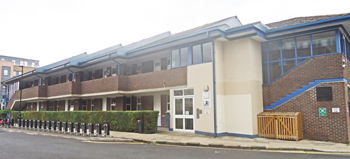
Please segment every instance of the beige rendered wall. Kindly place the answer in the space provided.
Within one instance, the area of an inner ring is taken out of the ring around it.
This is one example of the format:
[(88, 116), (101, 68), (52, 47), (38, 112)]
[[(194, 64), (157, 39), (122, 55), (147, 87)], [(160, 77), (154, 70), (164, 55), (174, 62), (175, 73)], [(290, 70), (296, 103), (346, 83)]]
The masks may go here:
[[(194, 129), (197, 131), (207, 132), (214, 133), (214, 119), (213, 98), (213, 71), (212, 66), (213, 68), (212, 62), (207, 62), (209, 63), (205, 63), (193, 65), (187, 67), (187, 87), (189, 88), (193, 88), (194, 90)], [(211, 94), (211, 107), (207, 108), (202, 107), (202, 99), (203, 87), (205, 86), (209, 86), (209, 91)], [(199, 119), (196, 118), (196, 113), (197, 108), (201, 110), (202, 110), (202, 115), (201, 113)], [(208, 111), (209, 109), (209, 114), (205, 114), (206, 110)]]
[(0, 78), (2, 74), (2, 70), (1, 72), (3, 66), (6, 67), (10, 67), (11, 69), (10, 73), (10, 77), (13, 77), (14, 66), (13, 62), (9, 61), (0, 60), (0, 68), (1, 66), (0, 71)]
[[(29, 71), (31, 71), (35, 69), (35, 67), (23, 67), (23, 73), (25, 73)], [(22, 68), (19, 66), (14, 66), (14, 70), (12, 71), (22, 71)]]
[(257, 114), (263, 111), (262, 96), (262, 76), (261, 53), (260, 44), (261, 43), (249, 38), (224, 42), (216, 41), (216, 73), (217, 89), (218, 133), (223, 132), (251, 135), (257, 135)]

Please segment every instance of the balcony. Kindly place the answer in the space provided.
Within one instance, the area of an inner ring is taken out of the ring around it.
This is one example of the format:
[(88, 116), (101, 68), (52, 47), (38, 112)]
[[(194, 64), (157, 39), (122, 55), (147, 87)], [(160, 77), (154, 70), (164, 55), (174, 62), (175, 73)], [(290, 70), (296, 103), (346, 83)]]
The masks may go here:
[[(68, 82), (47, 86), (37, 86), (29, 88), (23, 89), (22, 99), (26, 99), (42, 97), (58, 97), (68, 95), (78, 96), (83, 95), (95, 93), (109, 92), (118, 91), (130, 91), (159, 88), (168, 87), (187, 85), (187, 67), (182, 67), (180, 68), (165, 70), (135, 75), (127, 76), (114, 76), (92, 80), (80, 82)], [(18, 95), (18, 91), (16, 91), (11, 101), (19, 98)]]

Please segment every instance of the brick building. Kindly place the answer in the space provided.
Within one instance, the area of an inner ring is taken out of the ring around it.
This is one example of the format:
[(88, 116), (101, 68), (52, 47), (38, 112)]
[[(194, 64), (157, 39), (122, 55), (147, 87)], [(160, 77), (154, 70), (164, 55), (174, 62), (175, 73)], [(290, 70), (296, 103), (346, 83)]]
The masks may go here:
[[(235, 17), (231, 17), (182, 32), (175, 34), (168, 32), (125, 46), (116, 45), (91, 54), (84, 53), (55, 63), (51, 65), (35, 69), (35, 71), (24, 75), (22, 84), (23, 92), (22, 100), (25, 105), (19, 106), (19, 91), (16, 91), (8, 105), (8, 109), (34, 111), (119, 111), (160, 110), (158, 126), (165, 126), (174, 131), (182, 131), (217, 136), (229, 135), (233, 136), (252, 137), (257, 137), (257, 114), (264, 111), (281, 112), (301, 112), (303, 120), (303, 135), (307, 139), (331, 141), (348, 143), (350, 139), (349, 104), (349, 87), (350, 69), (347, 65), (350, 58), (350, 38), (348, 33), (350, 29), (350, 14), (336, 14), (319, 16), (299, 17), (272, 23), (266, 25), (259, 22), (244, 25)], [(2, 82), (9, 86), (20, 80), (17, 76)], [(325, 114), (320, 115), (319, 110), (326, 110)]]
[[(6, 80), (12, 77), (19, 75), (21, 75), (22, 71), (22, 65), (23, 67), (23, 72), (27, 72), (32, 70), (39, 66), (39, 61), (35, 60), (22, 58), (7, 56), (0, 55), (0, 64), (1, 70), (0, 75), (1, 81)], [(10, 98), (8, 95), (14, 93), (6, 91), (9, 90), (7, 89), (12, 90), (16, 89), (14, 87), (18, 87), (18, 83), (17, 85), (12, 85), (13, 87), (11, 88), (7, 88), (7, 85), (1, 85), (1, 94), (0, 99), (1, 103), (0, 106), (0, 110), (2, 110), (6, 108), (7, 107), (5, 107)]]

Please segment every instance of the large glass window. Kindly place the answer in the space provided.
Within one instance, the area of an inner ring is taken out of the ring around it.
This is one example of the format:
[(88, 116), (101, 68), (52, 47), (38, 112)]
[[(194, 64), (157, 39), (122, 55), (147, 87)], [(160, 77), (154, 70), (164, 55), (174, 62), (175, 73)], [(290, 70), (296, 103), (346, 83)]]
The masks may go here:
[(263, 43), (261, 47), (262, 47), (262, 61), (265, 62), (267, 61), (267, 43)]
[(265, 62), (263, 65), (263, 83), (266, 84), (269, 82), (268, 79), (268, 70), (267, 65)]
[(280, 76), (281, 76), (282, 73), (281, 68), (281, 62), (271, 62), (273, 63), (269, 63), (269, 68), (270, 78), (270, 82), (271, 82)]
[(312, 35), (312, 45), (313, 55), (318, 55), (330, 53), (335, 53), (337, 52), (336, 45), (335, 31), (330, 31), (332, 32), (327, 32), (323, 33), (315, 34)]
[(297, 44), (297, 57), (304, 57), (311, 56), (311, 51), (310, 40), (310, 36), (301, 36), (303, 37), (298, 37), (296, 38)]
[(282, 40), (282, 53), (283, 59), (288, 59), (295, 58), (295, 43), (294, 38), (290, 38), (292, 39), (288, 39)]
[(193, 57), (192, 55), (193, 60), (193, 64), (201, 63), (202, 62), (201, 49), (201, 45), (196, 45), (192, 47), (192, 51)]
[(172, 53), (172, 67), (178, 67), (179, 65), (179, 50), (173, 50)]
[(212, 45), (210, 41), (209, 43), (207, 43), (203, 44), (203, 62), (208, 62), (212, 61)]
[(181, 66), (185, 66), (188, 65), (188, 48), (187, 47), (185, 48), (180, 49), (181, 55)]
[(268, 51), (269, 61), (274, 61), (279, 60), (281, 59), (280, 48), (280, 41), (272, 41), (274, 42), (269, 42), (268, 45)]
[(294, 60), (290, 60), (286, 61), (283, 61), (283, 73), (285, 73), (291, 69), (296, 66), (296, 61)]

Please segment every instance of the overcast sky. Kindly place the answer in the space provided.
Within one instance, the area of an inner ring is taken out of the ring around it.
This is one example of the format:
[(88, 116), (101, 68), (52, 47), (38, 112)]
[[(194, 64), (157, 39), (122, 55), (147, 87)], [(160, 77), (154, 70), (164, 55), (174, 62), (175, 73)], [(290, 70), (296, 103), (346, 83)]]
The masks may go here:
[(175, 33), (225, 18), (236, 15), (243, 24), (259, 21), (266, 23), (273, 22), (295, 17), (302, 16), (345, 13), (350, 12), (350, 0), (294, 0), (290, 1), (274, 0), (155, 0), (125, 0), (121, 1), (117, 0), (0, 0), (0, 55), (20, 57), (40, 60), (40, 65), (43, 66), (84, 52), (91, 53), (120, 43), (124, 45), (134, 42), (168, 31)]

